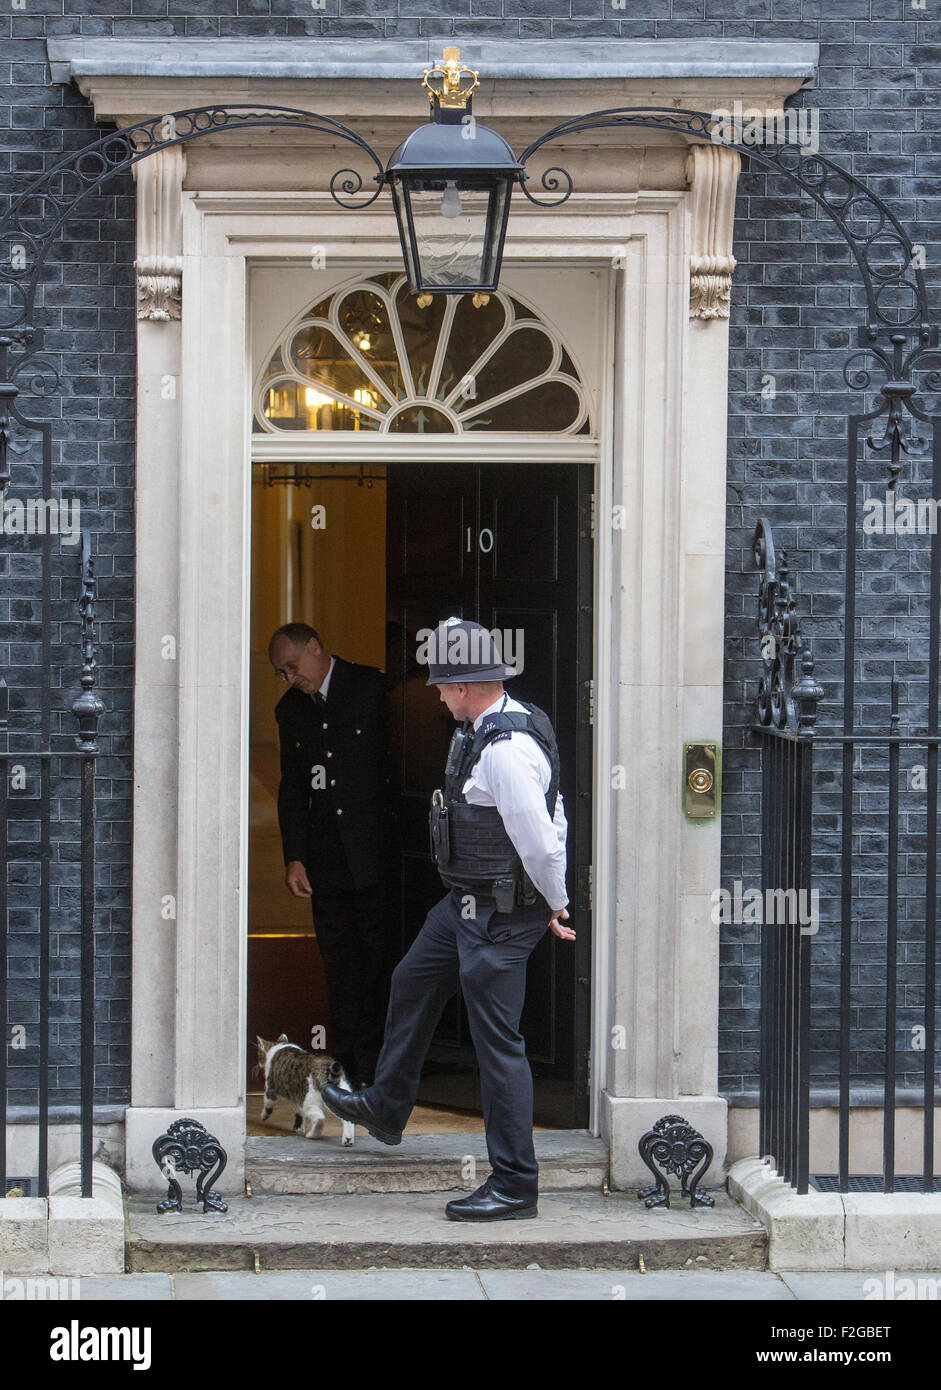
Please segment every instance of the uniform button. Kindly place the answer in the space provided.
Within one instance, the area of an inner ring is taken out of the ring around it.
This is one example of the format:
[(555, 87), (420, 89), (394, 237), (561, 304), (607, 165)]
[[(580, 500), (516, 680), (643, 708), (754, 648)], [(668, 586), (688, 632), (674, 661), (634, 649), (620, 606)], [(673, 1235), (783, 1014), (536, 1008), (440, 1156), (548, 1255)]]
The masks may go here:
[(358, 736), (361, 732), (362, 731), (358, 728), (357, 729), (356, 727), (355, 732)]
[(337, 815), (342, 815), (343, 811), (342, 812), (342, 808), (337, 808)]
[(295, 748), (299, 748), (301, 746), (300, 741), (296, 741), (295, 744)]
[(328, 729), (328, 725), (325, 721), (322, 725), (323, 730), (324, 729)]
[(335, 779), (331, 779), (330, 784), (331, 788), (332, 787), (336, 785), (336, 783)]
[(332, 752), (328, 750), (326, 753), (327, 758), (332, 757)]

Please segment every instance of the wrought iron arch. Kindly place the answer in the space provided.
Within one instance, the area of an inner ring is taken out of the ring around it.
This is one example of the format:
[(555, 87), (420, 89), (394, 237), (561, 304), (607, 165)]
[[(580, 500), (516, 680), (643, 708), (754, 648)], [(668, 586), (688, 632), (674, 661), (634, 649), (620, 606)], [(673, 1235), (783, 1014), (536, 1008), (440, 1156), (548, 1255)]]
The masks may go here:
[[(380, 156), (357, 131), (333, 118), (299, 108), (264, 105), (234, 104), (187, 109), (142, 121), (108, 134), (71, 153), (40, 175), (12, 204), (0, 221), (0, 240), (16, 238), (39, 251), (28, 274), (22, 277), (28, 288), (21, 315), (0, 320), (0, 332), (6, 333), (27, 322), (34, 303), (38, 272), (58, 232), (80, 202), (109, 179), (151, 155), (206, 135), (237, 129), (282, 127), (335, 136), (359, 148), (375, 166), (376, 189), (360, 202), (353, 201), (364, 187), (363, 175), (351, 168), (339, 169), (330, 180), (330, 192), (340, 206), (359, 210), (377, 201), (386, 180)], [(519, 158), (523, 166), (539, 149), (566, 136), (598, 128), (642, 128), (663, 131), (731, 149), (791, 179), (823, 209), (839, 229), (858, 264), (866, 290), (870, 325), (876, 329), (900, 325), (883, 313), (878, 301), (886, 291), (907, 284), (915, 293), (916, 310), (905, 323), (918, 322), (918, 331), (929, 332), (925, 279), (907, 232), (886, 204), (861, 181), (828, 158), (795, 145), (772, 147), (726, 137), (715, 114), (672, 108), (609, 108), (590, 112), (557, 125), (530, 143)], [(566, 189), (559, 198), (539, 199), (527, 189), (525, 173), (521, 191), (531, 202), (544, 207), (558, 206), (570, 196), (575, 183), (566, 170), (554, 165), (542, 173), (540, 183), (547, 192), (557, 191), (561, 174)], [(870, 255), (888, 227), (888, 238), (904, 250), (905, 262), (889, 272), (878, 271)], [(37, 236), (22, 219), (30, 201), (38, 197), (53, 204), (57, 214)], [(81, 186), (68, 200), (52, 190), (56, 180), (72, 174)], [(863, 236), (853, 231), (849, 221), (861, 218), (877, 220), (875, 230)], [(19, 276), (0, 269), (0, 283), (18, 286)], [(904, 278), (911, 270), (915, 283)]]
[[(361, 135), (337, 120), (298, 108), (239, 104), (187, 109), (132, 124), (104, 136), (61, 159), (23, 191), (0, 221), (0, 242), (15, 241), (36, 251), (28, 273), (21, 277), (9, 269), (0, 270), (0, 280), (15, 290), (25, 284), (20, 313), (0, 318), (0, 333), (30, 332), (29, 319), (34, 308), (39, 273), (58, 233), (79, 204), (108, 180), (154, 154), (207, 135), (249, 128), (284, 128), (339, 137), (360, 149), (376, 166), (377, 189), (359, 203), (343, 202), (356, 196), (363, 187), (363, 177), (354, 169), (340, 169), (332, 176), (329, 190), (340, 206), (361, 208), (369, 206), (381, 194), (384, 174), (380, 158)], [(52, 205), (53, 214), (38, 232), (30, 230), (29, 204), (38, 198)], [(55, 192), (55, 184), (71, 175), (80, 185), (71, 197)]]
[[(859, 328), (858, 356), (871, 353), (887, 378), (880, 388), (888, 415), (885, 443), (890, 450), (892, 469), (908, 444), (902, 411), (913, 411), (913, 373), (937, 344), (937, 327), (931, 324), (925, 279), (914, 244), (896, 216), (863, 182), (826, 157), (794, 145), (768, 147), (726, 134), (735, 124), (708, 113), (673, 108), (625, 107), (589, 112), (559, 124), (532, 141), (519, 158), (522, 166), (544, 147), (567, 136), (599, 128), (639, 128), (663, 131), (730, 149), (784, 176), (815, 201), (837, 228), (859, 267), (867, 301), (867, 322)], [(341, 168), (330, 178), (330, 192), (340, 207), (360, 210), (374, 203), (382, 191), (386, 176), (378, 154), (359, 132), (333, 118), (299, 108), (264, 105), (235, 104), (186, 109), (142, 121), (110, 133), (58, 161), (17, 197), (0, 221), (0, 242), (33, 249), (32, 262), (18, 267), (10, 256), (0, 270), (0, 286), (5, 286), (11, 302), (6, 313), (0, 307), (0, 497), (6, 485), (9, 411), (19, 392), (15, 381), (42, 347), (43, 333), (32, 322), (40, 273), (58, 234), (81, 202), (111, 178), (153, 154), (207, 135), (235, 129), (279, 127), (332, 135), (357, 148), (375, 168), (376, 189), (360, 199), (365, 177), (353, 168)], [(524, 172), (521, 191), (534, 204), (549, 208), (565, 202), (574, 188), (570, 173), (554, 165), (540, 175), (541, 188), (549, 194), (564, 188), (560, 197), (539, 198), (525, 186), (529, 176)], [(909, 292), (914, 304), (909, 315), (885, 306), (892, 293)], [(38, 198), (53, 209), (36, 231), (29, 209)], [(872, 374), (859, 368), (847, 383), (854, 390), (868, 389)], [(881, 268), (876, 256), (894, 247), (898, 262)], [(79, 183), (71, 197), (56, 190), (70, 177)], [(933, 392), (941, 385), (941, 373), (934, 371), (924, 385)], [(853, 223), (873, 224), (863, 232)], [(19, 350), (11, 364), (10, 348)]]
[[(869, 306), (869, 332), (900, 324), (884, 314), (878, 302), (886, 290), (907, 284), (914, 293), (916, 311), (909, 320), (920, 334), (930, 332), (925, 281), (911, 241), (901, 223), (882, 200), (861, 181), (828, 158), (794, 145), (767, 147), (741, 139), (726, 139), (721, 129), (726, 123), (712, 114), (673, 108), (610, 108), (570, 119), (535, 139), (519, 157), (523, 165), (543, 146), (566, 136), (597, 128), (651, 128), (697, 138), (735, 151), (792, 180), (825, 211), (839, 229), (859, 266)], [(890, 237), (905, 253), (905, 262), (886, 274), (877, 270), (870, 255), (888, 227)], [(556, 166), (544, 171), (540, 182), (550, 192), (559, 186), (553, 175), (561, 174), (567, 186), (561, 198), (546, 200), (535, 198), (523, 185), (523, 193), (541, 206), (555, 206), (566, 200), (574, 187), (570, 174)], [(861, 218), (877, 220), (876, 230), (862, 236), (853, 231), (850, 221)], [(904, 279), (907, 272), (913, 272), (914, 282)], [(842, 194), (837, 186), (840, 181), (846, 186)]]

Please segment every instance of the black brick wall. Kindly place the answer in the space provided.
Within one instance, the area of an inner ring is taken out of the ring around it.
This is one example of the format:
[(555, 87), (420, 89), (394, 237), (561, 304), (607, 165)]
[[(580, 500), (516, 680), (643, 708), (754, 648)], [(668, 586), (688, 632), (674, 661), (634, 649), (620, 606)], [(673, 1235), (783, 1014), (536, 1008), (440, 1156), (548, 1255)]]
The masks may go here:
[[(43, 39), (66, 34), (268, 37), (533, 37), (629, 43), (634, 38), (810, 39), (821, 43), (820, 80), (798, 100), (820, 111), (820, 146), (888, 200), (926, 253), (928, 278), (938, 285), (941, 149), (941, 19), (902, 0), (630, 0), (622, 11), (601, 0), (329, 0), (321, 10), (302, 0), (30, 0), (20, 10), (5, 0), (0, 15), (0, 163), (5, 191), (16, 193), (42, 168), (98, 133), (79, 93), (50, 83)], [(749, 550), (755, 520), (765, 514), (790, 552), (806, 632), (812, 639), (826, 693), (821, 722), (839, 721), (846, 411), (867, 408), (866, 399), (848, 397), (840, 375), (844, 355), (865, 305), (848, 252), (827, 221), (783, 180), (750, 169), (742, 177), (737, 214), (731, 324), (722, 883), (758, 885), (759, 756), (746, 731), (759, 668), (753, 618), (757, 585)], [(48, 353), (58, 355), (67, 390), (49, 404), (23, 397), (24, 409), (55, 419), (55, 491), (79, 498), (98, 553), (100, 688), (106, 704), (99, 769), (97, 1076), (102, 1101), (128, 1098), (133, 539), (134, 333), (132, 182), (127, 178), (87, 205), (48, 264), (40, 314)], [(867, 718), (886, 716), (890, 666), (902, 679), (903, 720), (924, 721), (925, 547), (899, 540), (901, 556), (883, 543), (868, 545), (860, 604), (865, 625), (858, 693)], [(36, 730), (40, 671), (36, 541), (0, 538), (0, 666), (11, 686), (12, 728)], [(721, 1087), (734, 1097), (757, 1086), (758, 937), (754, 928), (731, 926), (722, 933)], [(36, 862), (27, 789), (15, 811), (21, 888), (14, 920), (11, 1021), (30, 1023), (35, 1003)], [(864, 882), (859, 902), (868, 904), (858, 981), (855, 1050), (860, 1076), (877, 1082), (883, 1065), (878, 895)], [(78, 687), (72, 595), (77, 592), (78, 556), (56, 542), (52, 694), (56, 729), (72, 732), (67, 710)], [(74, 944), (75, 794), (62, 797), (55, 831), (57, 888), (64, 911), (54, 970), (61, 972), (62, 1044), (67, 1042)], [(901, 956), (905, 989), (900, 1025), (918, 1021), (917, 941), (905, 942)], [(924, 855), (923, 806), (907, 809), (902, 842), (906, 871), (915, 875)], [(832, 1003), (833, 928), (826, 922), (815, 944), (819, 1004)], [(29, 452), (14, 455), (13, 496), (34, 496), (39, 482)], [(821, 802), (817, 873), (832, 874), (833, 812)], [(918, 935), (919, 887), (915, 876), (905, 886), (906, 933)], [(22, 1086), (11, 1099), (27, 1100), (35, 1077), (28, 1052), (9, 1055), (22, 1069)], [(875, 824), (863, 850), (884, 869), (884, 843)], [(872, 810), (886, 783), (873, 772), (866, 811)], [(775, 399), (760, 395), (767, 375), (775, 376)], [(837, 785), (824, 768), (821, 792)]]

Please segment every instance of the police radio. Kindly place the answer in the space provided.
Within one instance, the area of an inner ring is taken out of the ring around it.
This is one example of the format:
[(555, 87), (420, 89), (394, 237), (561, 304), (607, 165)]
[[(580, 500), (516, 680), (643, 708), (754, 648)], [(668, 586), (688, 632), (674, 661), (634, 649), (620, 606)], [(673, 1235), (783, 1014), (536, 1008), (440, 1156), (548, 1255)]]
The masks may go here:
[(463, 726), (455, 730), (450, 743), (445, 769), (446, 779), (455, 776), (461, 764), (465, 752), (473, 740), (473, 732), (468, 721), (465, 720)]
[(441, 789), (437, 789), (433, 792), (429, 817), (430, 850), (432, 861), (437, 865), (446, 865), (450, 859), (449, 823), (448, 812)]

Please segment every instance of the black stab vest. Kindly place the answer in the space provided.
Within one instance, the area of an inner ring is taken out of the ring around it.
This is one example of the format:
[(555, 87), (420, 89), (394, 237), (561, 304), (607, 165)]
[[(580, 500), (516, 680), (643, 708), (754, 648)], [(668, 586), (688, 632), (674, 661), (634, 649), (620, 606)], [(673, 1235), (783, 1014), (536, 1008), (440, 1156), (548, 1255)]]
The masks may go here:
[(550, 784), (545, 800), (550, 820), (554, 815), (559, 786), (560, 762), (555, 734), (549, 717), (537, 706), (526, 703), (523, 711), (498, 711), (486, 716), (476, 733), (467, 721), (453, 736), (447, 762), (444, 789), (434, 792), (429, 819), (431, 856), (446, 887), (504, 898), (511, 890), (516, 903), (533, 903), (537, 893), (505, 828), (497, 807), (473, 805), (464, 799), (463, 787), (485, 748), (499, 736), (523, 731), (535, 739), (547, 756), (550, 766)]

